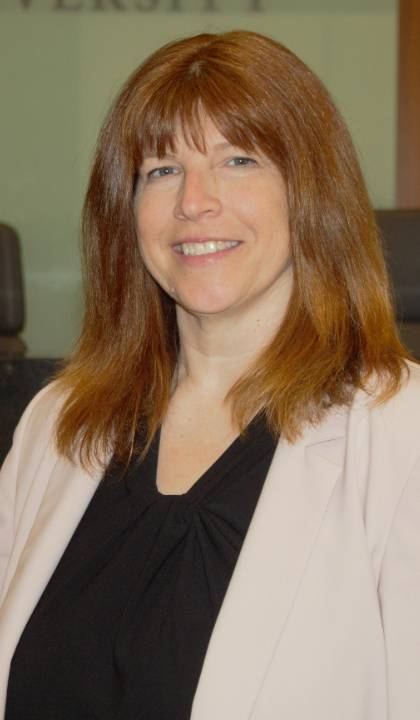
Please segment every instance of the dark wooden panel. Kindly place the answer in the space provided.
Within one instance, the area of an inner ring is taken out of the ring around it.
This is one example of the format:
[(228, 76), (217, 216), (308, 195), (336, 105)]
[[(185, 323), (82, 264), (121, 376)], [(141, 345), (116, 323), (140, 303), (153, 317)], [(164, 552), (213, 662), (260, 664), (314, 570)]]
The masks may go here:
[(397, 199), (398, 207), (405, 208), (420, 207), (420, 0), (399, 0), (399, 92), (398, 121), (398, 158), (397, 181)]

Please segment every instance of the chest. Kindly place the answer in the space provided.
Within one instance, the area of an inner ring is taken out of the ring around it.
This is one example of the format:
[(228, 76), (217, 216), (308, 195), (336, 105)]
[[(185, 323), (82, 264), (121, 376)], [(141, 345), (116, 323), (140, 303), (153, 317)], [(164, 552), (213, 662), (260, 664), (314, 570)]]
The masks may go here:
[(156, 478), (156, 484), (160, 494), (177, 495), (186, 493), (228, 448), (238, 436), (238, 430), (233, 427), (229, 414), (221, 411), (207, 411), (198, 409), (192, 412), (170, 411), (165, 419), (160, 432)]

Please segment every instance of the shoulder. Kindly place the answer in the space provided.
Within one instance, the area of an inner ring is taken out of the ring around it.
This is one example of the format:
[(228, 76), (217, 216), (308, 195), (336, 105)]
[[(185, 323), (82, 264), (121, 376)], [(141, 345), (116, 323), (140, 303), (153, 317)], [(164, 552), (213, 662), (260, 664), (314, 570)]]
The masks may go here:
[(13, 448), (19, 447), (20, 448), (28, 444), (34, 445), (34, 443), (44, 445), (50, 442), (53, 438), (56, 422), (65, 399), (65, 395), (57, 382), (52, 382), (36, 394), (26, 408), (16, 428), (14, 436)]
[(31, 425), (40, 418), (56, 418), (65, 400), (65, 394), (62, 390), (58, 382), (53, 381), (40, 390), (32, 399), (27, 406), (23, 414), (20, 422)]
[(12, 446), (6, 458), (0, 474), (0, 483), (4, 483), (6, 478), (14, 477), (17, 484), (22, 474), (23, 467), (33, 467), (37, 465), (49, 446), (54, 453), (54, 437), (56, 422), (65, 399), (65, 396), (56, 382), (52, 382), (36, 394), (26, 408), (16, 428), (14, 433)]
[(360, 481), (368, 485), (377, 483), (380, 490), (384, 491), (387, 484), (393, 488), (392, 495), (397, 497), (420, 458), (420, 366), (410, 362), (406, 366), (399, 390), (383, 402), (379, 395), (380, 385), (372, 378), (371, 392), (357, 392), (349, 412), (347, 431), (347, 457), (358, 472)]
[(406, 373), (403, 379), (400, 390), (386, 403), (384, 403), (384, 411), (407, 414), (410, 418), (411, 413), (418, 417), (420, 412), (420, 365), (413, 362), (406, 362)]
[[(368, 458), (371, 467), (382, 467), (386, 464), (393, 472), (395, 485), (399, 485), (408, 475), (420, 457), (420, 365), (410, 362), (406, 366), (399, 390), (385, 401), (380, 401), (377, 390), (370, 393), (364, 392), (357, 393), (350, 411), (348, 435), (354, 452), (359, 451), (363, 457)], [(372, 387), (376, 386), (373, 380)]]
[(378, 391), (374, 390), (370, 393), (361, 391), (357, 393), (350, 411), (350, 418), (357, 418), (355, 425), (361, 424), (365, 426), (365, 431), (380, 440), (382, 436), (385, 442), (391, 437), (395, 448), (399, 443), (406, 447), (410, 446), (420, 455), (419, 429), (420, 425), (420, 365), (407, 361), (406, 366), (399, 390), (384, 402), (378, 401)]

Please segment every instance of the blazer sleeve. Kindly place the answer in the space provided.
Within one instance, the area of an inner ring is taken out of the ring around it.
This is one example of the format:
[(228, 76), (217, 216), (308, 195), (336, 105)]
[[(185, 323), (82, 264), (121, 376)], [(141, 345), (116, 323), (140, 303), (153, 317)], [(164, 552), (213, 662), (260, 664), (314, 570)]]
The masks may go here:
[(15, 525), (14, 516), (20, 449), (21, 448), (26, 425), (31, 410), (29, 405), (18, 424), (14, 433), (12, 446), (4, 462), (0, 471), (0, 597), (6, 570), (9, 557), (13, 544)]
[(8, 563), (19, 521), (20, 513), (25, 502), (35, 471), (48, 439), (46, 430), (51, 412), (52, 383), (34, 396), (25, 410), (16, 428), (14, 433), (12, 446), (0, 470), (0, 598), (2, 591)]
[(388, 680), (388, 695), (389, 711), (388, 720), (418, 720), (420, 716), (420, 457), (416, 463), (405, 486), (396, 509), (388, 537), (379, 580), (379, 592), (386, 649)]

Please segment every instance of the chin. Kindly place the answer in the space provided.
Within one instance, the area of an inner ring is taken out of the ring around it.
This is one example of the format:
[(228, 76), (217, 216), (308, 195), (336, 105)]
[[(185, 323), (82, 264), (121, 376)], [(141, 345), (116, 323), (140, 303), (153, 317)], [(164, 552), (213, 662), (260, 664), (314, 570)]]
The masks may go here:
[(225, 298), (223, 299), (219, 297), (215, 298), (206, 297), (206, 298), (195, 299), (189, 298), (183, 298), (175, 301), (180, 308), (192, 315), (202, 315), (205, 316), (227, 313), (234, 308), (234, 303)]

